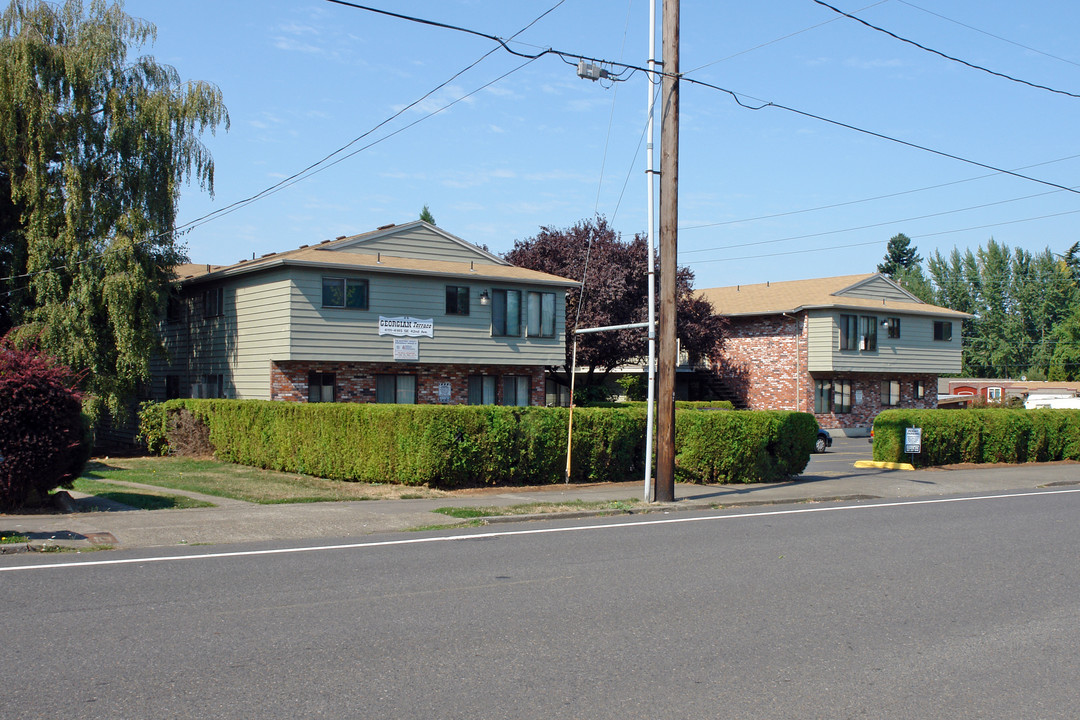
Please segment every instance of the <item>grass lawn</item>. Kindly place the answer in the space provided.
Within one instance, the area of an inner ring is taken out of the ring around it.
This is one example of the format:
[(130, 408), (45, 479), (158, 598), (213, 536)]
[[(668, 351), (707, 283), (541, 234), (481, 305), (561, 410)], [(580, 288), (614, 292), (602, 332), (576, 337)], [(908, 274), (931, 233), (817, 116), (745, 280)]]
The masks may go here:
[[(97, 458), (88, 464), (76, 486), (84, 480), (117, 480), (164, 488), (189, 491), (263, 504), (355, 500), (424, 498), (446, 496), (445, 492), (424, 487), (414, 487), (386, 484), (377, 485), (331, 480), (296, 474), (264, 470), (217, 461), (170, 457)], [(114, 485), (107, 485), (111, 492), (141, 492)]]
[(203, 507), (214, 507), (212, 503), (183, 496), (120, 486), (89, 479), (85, 474), (73, 483), (73, 489), (81, 493), (121, 503), (135, 508), (151, 510), (166, 509), (179, 509)]

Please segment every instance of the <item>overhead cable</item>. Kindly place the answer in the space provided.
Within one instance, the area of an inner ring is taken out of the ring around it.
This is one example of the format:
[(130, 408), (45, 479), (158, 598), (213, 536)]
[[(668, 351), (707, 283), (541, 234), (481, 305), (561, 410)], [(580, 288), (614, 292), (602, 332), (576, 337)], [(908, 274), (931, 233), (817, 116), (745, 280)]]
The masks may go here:
[(957, 58), (898, 35), (890, 31), (872, 24), (854, 15), (845, 12), (821, 0), (812, 0), (816, 3), (876, 31), (883, 33), (895, 39), (946, 59), (983, 72), (1017, 83), (1038, 89), (1075, 98), (1080, 98), (1080, 94), (1074, 93), (1053, 88), (1021, 79), (1002, 73), (994, 71), (982, 66)]

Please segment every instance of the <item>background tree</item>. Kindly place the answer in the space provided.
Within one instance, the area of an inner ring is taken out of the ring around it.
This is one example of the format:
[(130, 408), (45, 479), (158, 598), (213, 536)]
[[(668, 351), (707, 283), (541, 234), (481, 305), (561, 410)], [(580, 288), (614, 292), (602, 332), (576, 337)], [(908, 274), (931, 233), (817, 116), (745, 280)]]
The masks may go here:
[(436, 225), (435, 220), (427, 204), (425, 204), (422, 209), (419, 218), (422, 221), (426, 222), (431, 225)]
[(0, 17), (0, 190), (5, 194), (0, 204), (0, 331), (11, 325), (32, 325), (43, 347), (70, 367), (87, 370), (88, 410), (120, 413), (139, 382), (149, 376), (149, 358), (161, 347), (156, 328), (168, 286), (169, 268), (185, 258), (173, 232), (180, 184), (193, 179), (212, 193), (214, 163), (198, 136), (229, 120), (218, 88), (204, 82), (182, 82), (176, 70), (149, 57), (131, 57), (128, 50), (154, 40), (155, 26), (125, 14), (120, 3), (92, 0), (88, 12), (80, 0), (68, 0), (58, 7), (38, 0), (13, 0)]
[[(547, 369), (556, 380), (568, 385), (574, 329), (635, 323), (647, 321), (647, 239), (639, 233), (626, 242), (614, 231), (603, 216), (593, 220), (584, 220), (563, 231), (544, 226), (535, 237), (518, 241), (503, 258), (516, 265), (580, 281), (584, 271), (587, 251), (589, 257), (583, 304), (580, 286), (567, 292), (566, 311), (567, 345), (564, 367)], [(710, 302), (693, 295), (693, 272), (681, 266), (677, 271), (677, 333), (683, 349), (694, 361), (712, 354), (722, 336), (723, 320), (713, 312)], [(601, 385), (611, 369), (647, 357), (647, 334), (641, 330), (621, 330), (578, 336), (577, 366), (587, 369), (585, 385)]]
[(991, 238), (986, 246), (962, 254), (955, 248), (947, 259), (937, 252), (927, 260), (936, 304), (972, 314), (972, 318), (963, 322), (963, 374), (978, 377), (1047, 377), (1055, 353), (1062, 341), (1053, 339), (1055, 328), (1064, 321), (1080, 302), (1080, 294), (1067, 264), (1059, 260), (1049, 249), (1036, 253), (1020, 249), (1013, 251)]
[(1080, 380), (1080, 305), (1073, 310), (1072, 314), (1059, 323), (1050, 334), (1050, 342), (1053, 348), (1048, 365), (1047, 379), (1053, 381), (1075, 381)]
[(891, 278), (895, 278), (898, 272), (919, 264), (922, 260), (915, 248), (911, 246), (911, 239), (901, 232), (893, 237), (888, 242), (886, 255), (882, 263), (877, 266), (877, 271)]

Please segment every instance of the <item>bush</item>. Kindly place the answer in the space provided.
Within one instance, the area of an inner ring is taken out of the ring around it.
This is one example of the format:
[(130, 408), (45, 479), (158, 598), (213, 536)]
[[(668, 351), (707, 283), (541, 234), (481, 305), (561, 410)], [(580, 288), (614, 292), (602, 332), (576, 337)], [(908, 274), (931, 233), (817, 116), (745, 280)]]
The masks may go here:
[(681, 480), (695, 482), (774, 482), (789, 479), (805, 470), (816, 439), (818, 423), (812, 414), (782, 411), (741, 411), (719, 412), (682, 411), (676, 413), (676, 464)]
[[(218, 459), (253, 466), (344, 480), (452, 487), (475, 485), (551, 484), (565, 480), (568, 409), (531, 407), (281, 403), (262, 401), (206, 400), (174, 400), (142, 408), (141, 435), (151, 448), (161, 452), (176, 451), (178, 443), (194, 434), (189, 426), (202, 424)], [(802, 413), (677, 411), (677, 462), (685, 479), (703, 481), (765, 482), (788, 478), (805, 470), (818, 426), (811, 415)], [(627, 407), (579, 408), (574, 410), (571, 483), (636, 479), (644, 473), (645, 407), (635, 404)], [(186, 413), (195, 423), (176, 422)]]
[(10, 333), (0, 340), (0, 510), (42, 503), (52, 489), (70, 484), (81, 472), (90, 455), (92, 444), (88, 421), (81, 411), (81, 396), (74, 386), (75, 380), (70, 370), (39, 350), (32, 344), (16, 343)]
[[(1080, 411), (1047, 409), (1035, 410), (985, 408), (964, 410), (891, 410), (880, 413), (874, 421), (874, 460), (898, 462), (910, 462), (919, 467), (964, 463), (1015, 463), (1066, 460), (1080, 460)], [(904, 454), (904, 434), (907, 427), (922, 428), (921, 452), (912, 456)]]

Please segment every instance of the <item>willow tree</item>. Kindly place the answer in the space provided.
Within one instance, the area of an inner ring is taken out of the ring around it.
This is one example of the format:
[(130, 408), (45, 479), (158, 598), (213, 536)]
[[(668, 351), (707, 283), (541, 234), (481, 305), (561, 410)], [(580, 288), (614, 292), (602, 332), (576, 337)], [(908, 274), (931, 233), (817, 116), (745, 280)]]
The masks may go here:
[(116, 416), (139, 382), (149, 376), (149, 359), (160, 344), (155, 327), (167, 292), (169, 268), (185, 257), (174, 232), (180, 186), (193, 181), (213, 193), (213, 161), (200, 137), (229, 120), (219, 88), (204, 82), (183, 82), (176, 70), (136, 51), (154, 40), (157, 29), (150, 23), (127, 15), (119, 2), (69, 0), (58, 6), (37, 0), (12, 0), (0, 18), (0, 193), (0, 323), (22, 326), (39, 335), (41, 345), (67, 365), (85, 374), (91, 412), (107, 409)]

